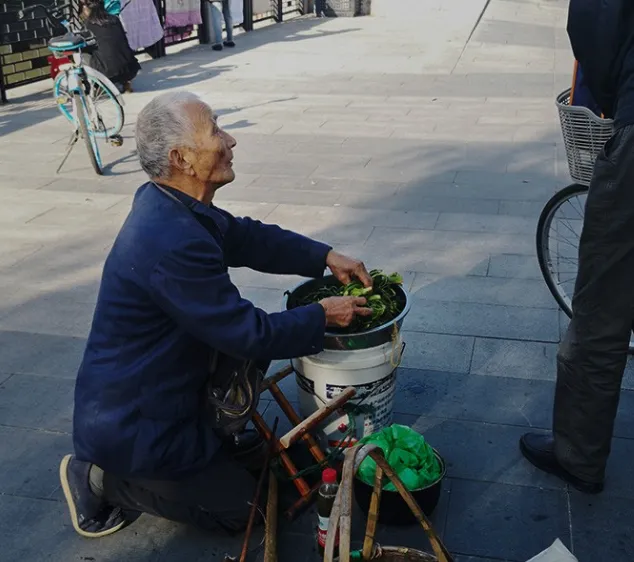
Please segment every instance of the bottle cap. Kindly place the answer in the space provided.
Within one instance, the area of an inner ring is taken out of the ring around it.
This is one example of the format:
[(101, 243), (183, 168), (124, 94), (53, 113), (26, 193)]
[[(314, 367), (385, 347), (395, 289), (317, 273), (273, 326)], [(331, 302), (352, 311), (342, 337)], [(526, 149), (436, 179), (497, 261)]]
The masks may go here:
[(337, 473), (335, 469), (329, 468), (323, 471), (322, 475), (322, 479), (323, 483), (330, 484), (335, 484), (337, 481)]

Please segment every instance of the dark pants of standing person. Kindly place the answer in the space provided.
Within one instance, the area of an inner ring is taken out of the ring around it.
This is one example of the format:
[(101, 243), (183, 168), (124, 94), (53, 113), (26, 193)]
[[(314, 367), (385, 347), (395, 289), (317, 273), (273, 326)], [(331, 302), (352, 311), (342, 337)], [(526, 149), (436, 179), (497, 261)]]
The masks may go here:
[(325, 0), (314, 0), (315, 4), (315, 14), (318, 16), (323, 15), (325, 11)]
[[(256, 474), (247, 469), (245, 462), (238, 461), (222, 449), (214, 457), (212, 464), (204, 471), (180, 480), (164, 480), (121, 478), (108, 473), (103, 474), (103, 498), (110, 504), (127, 510), (138, 511), (200, 528), (207, 531), (223, 530), (232, 534), (243, 530), (246, 526), (250, 509), (249, 502), (253, 501), (256, 488)], [(250, 459), (249, 464), (253, 465), (256, 461)]]
[(579, 249), (579, 266), (573, 301), (573, 317), (559, 350), (553, 428), (557, 461), (571, 474), (588, 482), (602, 482), (609, 454), (634, 315), (634, 126), (626, 126), (616, 131), (597, 159), (587, 199), (584, 222)]

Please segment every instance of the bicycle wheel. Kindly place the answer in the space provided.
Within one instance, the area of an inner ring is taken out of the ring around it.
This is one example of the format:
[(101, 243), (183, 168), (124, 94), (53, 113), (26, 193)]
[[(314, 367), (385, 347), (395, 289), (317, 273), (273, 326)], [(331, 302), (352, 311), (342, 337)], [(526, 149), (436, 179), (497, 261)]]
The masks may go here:
[[(547, 203), (542, 211), (538, 223), (536, 240), (539, 265), (548, 288), (560, 307), (568, 317), (572, 317), (572, 298), (578, 270), (578, 250), (585, 209), (585, 205), (588, 188), (579, 184), (572, 184), (555, 194)], [(634, 337), (630, 337), (629, 352), (634, 354)]]
[[(87, 78), (90, 88), (90, 94), (86, 96), (89, 106), (89, 114), (98, 117), (92, 120), (96, 126), (94, 130), (95, 137), (106, 138), (119, 134), (125, 121), (125, 113), (114, 92), (112, 92), (106, 84), (102, 83), (99, 79), (88, 74)], [(68, 90), (67, 83), (67, 76), (61, 72), (56, 79), (54, 87), (54, 94), (61, 112), (72, 124), (76, 121), (73, 115), (72, 97)]]
[(549, 200), (542, 211), (538, 223), (536, 240), (538, 261), (547, 286), (560, 307), (570, 318), (572, 314), (572, 297), (578, 269), (578, 249), (585, 208), (585, 204), (588, 188), (579, 184), (572, 184), (558, 192)]
[(97, 138), (90, 119), (84, 96), (78, 92), (74, 92), (73, 95), (76, 117), (79, 127), (81, 135), (83, 139), (94, 171), (99, 175), (103, 175), (102, 165), (97, 142)]

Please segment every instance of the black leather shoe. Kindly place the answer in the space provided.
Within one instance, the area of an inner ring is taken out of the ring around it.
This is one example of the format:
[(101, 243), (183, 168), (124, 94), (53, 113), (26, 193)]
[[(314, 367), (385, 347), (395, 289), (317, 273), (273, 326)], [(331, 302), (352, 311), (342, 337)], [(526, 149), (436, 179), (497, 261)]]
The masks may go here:
[(554, 449), (554, 439), (551, 433), (545, 434), (527, 433), (520, 438), (520, 449), (525, 458), (540, 470), (555, 475), (575, 488), (580, 491), (589, 494), (597, 494), (603, 491), (604, 484), (585, 481), (571, 474), (562, 467), (555, 456)]

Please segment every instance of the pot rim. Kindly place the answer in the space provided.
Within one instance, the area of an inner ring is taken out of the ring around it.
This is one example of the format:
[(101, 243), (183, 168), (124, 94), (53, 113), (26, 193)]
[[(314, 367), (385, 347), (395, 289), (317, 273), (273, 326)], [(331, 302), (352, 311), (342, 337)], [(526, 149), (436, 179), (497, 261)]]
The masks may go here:
[[(326, 330), (325, 337), (337, 338), (344, 337), (354, 337), (370, 335), (374, 333), (384, 331), (389, 325), (397, 325), (402, 322), (409, 312), (411, 308), (411, 299), (409, 294), (402, 283), (398, 288), (402, 293), (405, 299), (405, 304), (401, 313), (393, 319), (372, 329), (361, 332), (347, 333), (339, 333)], [(288, 292), (284, 299), (284, 310), (290, 310), (288, 307), (289, 300), (294, 293), (303, 286), (316, 281), (330, 279), (335, 279), (334, 275), (330, 274), (317, 279), (308, 279), (298, 284)]]
[[(423, 491), (433, 487), (440, 483), (445, 477), (447, 472), (446, 464), (444, 459), (436, 449), (432, 447), (434, 454), (440, 463), (441, 467), (441, 473), (435, 481), (431, 483), (426, 486), (408, 491), (411, 493)], [(374, 486), (368, 484), (359, 478), (358, 473), (355, 473), (355, 479), (366, 486), (372, 487)], [(381, 493), (394, 493), (399, 494), (398, 490), (387, 490), (383, 489)]]

